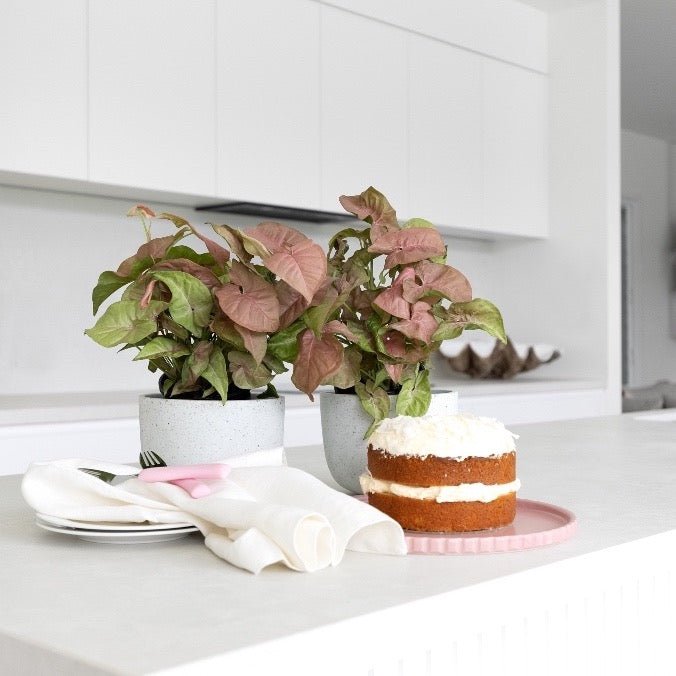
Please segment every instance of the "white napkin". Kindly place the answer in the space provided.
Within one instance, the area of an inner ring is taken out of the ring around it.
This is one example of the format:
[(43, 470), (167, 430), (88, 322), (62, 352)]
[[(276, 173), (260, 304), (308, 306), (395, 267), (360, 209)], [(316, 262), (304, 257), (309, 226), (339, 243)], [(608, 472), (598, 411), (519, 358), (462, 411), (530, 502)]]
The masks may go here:
[(208, 481), (213, 494), (194, 500), (182, 489), (169, 483), (149, 483), (133, 478), (114, 486), (79, 470), (81, 466), (119, 474), (133, 474), (134, 468), (88, 459), (70, 459), (32, 464), (24, 475), (22, 489), (25, 500), (39, 513), (78, 521), (128, 523), (173, 523), (188, 522), (197, 526), (204, 535), (206, 547), (229, 563), (255, 573), (272, 564), (280, 562), (295, 570), (311, 572), (340, 563), (346, 550), (395, 555), (405, 554), (407, 550), (402, 530), (396, 522), (367, 504), (330, 488), (313, 476), (298, 469), (282, 466), (236, 466), (256, 464), (257, 460), (250, 455), (226, 460), (233, 468), (227, 479)]

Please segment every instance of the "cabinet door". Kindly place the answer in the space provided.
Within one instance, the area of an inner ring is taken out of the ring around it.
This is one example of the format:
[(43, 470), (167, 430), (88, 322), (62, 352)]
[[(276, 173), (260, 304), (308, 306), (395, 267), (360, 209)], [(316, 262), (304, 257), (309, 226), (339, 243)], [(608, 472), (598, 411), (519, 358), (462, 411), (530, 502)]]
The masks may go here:
[(318, 208), (319, 201), (319, 4), (308, 0), (249, 0), (217, 0), (217, 90), (218, 168), (217, 191), (223, 197), (294, 206)]
[(4, 0), (0, 6), (0, 137), (0, 170), (82, 179), (87, 179), (87, 114), (86, 49), (87, 39), (86, 0)]
[(488, 232), (511, 235), (546, 236), (548, 231), (547, 83), (545, 75), (489, 59), (484, 59), (484, 102), (483, 115), (484, 137), (483, 151), (484, 161), (484, 205), (483, 228)]
[(341, 211), (337, 198), (342, 194), (356, 194), (371, 185), (385, 193), (400, 214), (408, 213), (407, 156), (407, 35), (402, 30), (346, 12), (322, 5), (321, 60), (321, 85), (322, 89), (321, 124), (322, 179), (321, 204), (323, 209)]
[(174, 0), (115, 0), (90, 0), (90, 177), (92, 181), (203, 195), (215, 195), (215, 8), (214, 1)]
[(482, 213), (482, 159), (481, 155), (482, 133), (482, 111), (481, 56), (424, 37), (410, 36), (410, 214), (426, 218), (438, 225), (472, 229), (480, 228)]

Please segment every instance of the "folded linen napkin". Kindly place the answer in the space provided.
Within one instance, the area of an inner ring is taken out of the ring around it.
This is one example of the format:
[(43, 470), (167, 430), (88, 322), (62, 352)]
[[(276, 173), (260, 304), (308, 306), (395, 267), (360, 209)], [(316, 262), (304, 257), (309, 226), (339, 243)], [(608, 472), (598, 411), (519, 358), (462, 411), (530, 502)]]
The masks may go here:
[(308, 473), (286, 466), (257, 466), (256, 453), (236, 458), (227, 458), (227, 464), (234, 468), (225, 480), (206, 480), (213, 493), (200, 499), (192, 499), (183, 489), (168, 483), (147, 483), (135, 478), (114, 486), (77, 469), (87, 467), (117, 474), (130, 474), (131, 467), (88, 459), (70, 459), (32, 464), (24, 475), (22, 489), (25, 500), (39, 513), (78, 521), (128, 523), (192, 523), (205, 535), (205, 545), (218, 556), (232, 564), (255, 573), (279, 561), (294, 570), (310, 572), (341, 563), (345, 550), (396, 555), (406, 554), (406, 547), (402, 530), (396, 522), (367, 504), (332, 489)]

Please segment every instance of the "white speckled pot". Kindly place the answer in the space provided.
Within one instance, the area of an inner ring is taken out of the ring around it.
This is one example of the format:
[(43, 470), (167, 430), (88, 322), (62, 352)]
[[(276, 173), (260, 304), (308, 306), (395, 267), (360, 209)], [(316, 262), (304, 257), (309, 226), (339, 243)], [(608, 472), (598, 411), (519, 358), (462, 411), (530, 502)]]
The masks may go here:
[[(367, 445), (364, 436), (372, 421), (361, 405), (357, 395), (325, 392), (320, 394), (320, 410), (325, 457), (331, 474), (337, 483), (353, 493), (362, 493), (358, 478), (366, 469), (366, 453)], [(458, 412), (458, 392), (439, 392), (433, 393), (428, 414), (453, 414)], [(396, 396), (390, 395), (390, 417), (396, 416), (395, 409)]]
[(229, 401), (224, 405), (219, 401), (166, 399), (157, 394), (140, 395), (139, 406), (141, 449), (158, 453), (167, 464), (189, 464), (215, 462), (250, 452), (283, 447), (285, 402), (283, 397), (278, 398)]

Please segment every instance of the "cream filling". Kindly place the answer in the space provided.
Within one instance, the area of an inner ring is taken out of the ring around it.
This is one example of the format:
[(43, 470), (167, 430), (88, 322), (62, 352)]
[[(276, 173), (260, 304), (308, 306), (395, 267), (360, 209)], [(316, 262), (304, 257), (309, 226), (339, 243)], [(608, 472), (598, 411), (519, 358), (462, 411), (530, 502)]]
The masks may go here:
[(360, 483), (364, 493), (376, 493), (391, 494), (397, 496), (422, 500), (433, 500), (439, 503), (450, 502), (479, 502), (486, 503), (491, 502), (502, 496), (518, 491), (521, 485), (519, 478), (509, 483), (489, 485), (481, 483), (468, 483), (452, 486), (438, 486), (422, 487), (406, 485), (373, 478), (370, 474), (366, 473), (360, 476)]

